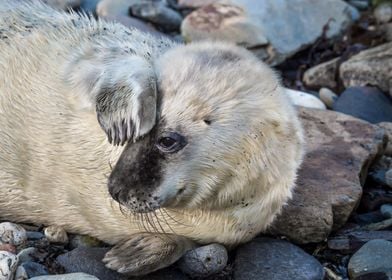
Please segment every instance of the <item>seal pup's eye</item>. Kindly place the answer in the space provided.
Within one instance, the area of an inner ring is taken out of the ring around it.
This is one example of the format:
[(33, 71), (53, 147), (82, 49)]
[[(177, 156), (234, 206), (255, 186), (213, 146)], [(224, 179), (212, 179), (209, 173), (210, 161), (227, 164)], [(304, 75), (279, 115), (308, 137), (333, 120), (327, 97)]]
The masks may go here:
[(160, 151), (164, 152), (165, 153), (173, 153), (177, 152), (186, 146), (187, 142), (184, 136), (181, 135), (175, 132), (165, 132), (159, 137), (156, 145)]

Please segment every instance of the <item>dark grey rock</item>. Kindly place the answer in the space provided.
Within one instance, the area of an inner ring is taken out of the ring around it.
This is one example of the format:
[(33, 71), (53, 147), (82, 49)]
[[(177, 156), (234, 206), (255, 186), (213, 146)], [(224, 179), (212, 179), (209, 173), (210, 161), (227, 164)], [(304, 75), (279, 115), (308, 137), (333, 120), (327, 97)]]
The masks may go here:
[(39, 254), (38, 253), (38, 249), (33, 247), (29, 247), (22, 250), (18, 253), (19, 262), (21, 263), (33, 261), (35, 260), (35, 255)]
[(392, 103), (381, 91), (376, 88), (370, 87), (352, 87), (345, 90), (335, 102), (333, 106), (333, 110), (347, 114), (367, 121), (371, 123), (388, 122), (392, 122)]
[(370, 176), (375, 182), (384, 186), (392, 187), (392, 169), (387, 170), (383, 169), (378, 169), (369, 173)]
[(88, 274), (82, 273), (69, 273), (71, 274), (52, 275), (45, 276), (41, 276), (30, 278), (30, 280), (100, 280), (94, 276)]
[(392, 218), (392, 204), (385, 204), (381, 206), (380, 211), (382, 215), (386, 218)]
[(57, 260), (60, 265), (64, 267), (66, 273), (70, 273), (81, 272), (96, 276), (98, 278), (101, 280), (125, 279), (122, 275), (105, 267), (104, 263), (102, 261), (105, 255), (109, 248), (84, 248), (80, 247), (82, 248), (77, 248), (71, 251), (57, 257)]
[[(95, 276), (101, 280), (124, 280), (129, 278), (105, 267), (104, 263), (102, 261), (106, 252), (111, 248), (88, 248), (80, 247), (57, 257), (57, 260), (60, 265), (64, 267), (66, 273), (70, 273), (81, 272)], [(188, 278), (179, 271), (170, 267), (165, 269), (164, 269), (145, 276), (130, 278), (137, 280), (187, 280)]]
[(45, 266), (42, 265), (38, 263), (30, 261), (26, 261), (28, 262), (24, 262), (20, 265), (24, 268), (27, 275), (30, 278), (43, 275), (47, 275), (49, 274)]
[(130, 8), (132, 16), (138, 17), (158, 25), (164, 29), (170, 31), (179, 30), (182, 20), (181, 14), (167, 6), (161, 1), (150, 1), (148, 2), (134, 3)]
[(364, 277), (364, 275), (373, 274), (378, 274), (379, 278), (373, 278), (376, 279), (389, 279), (387, 278), (381, 278), (385, 276), (392, 273), (392, 242), (380, 239), (376, 239), (368, 242), (359, 249), (351, 258), (349, 262), (348, 267), (349, 274), (351, 279), (357, 279), (357, 277), (363, 277), (363, 279), (369, 279)]
[(97, 5), (100, 0), (82, 0), (79, 8), (88, 13), (94, 14), (96, 13), (96, 9)]
[(347, 2), (358, 9), (363, 10), (364, 10), (368, 9), (370, 5), (370, 1), (366, 0), (350, 0)]
[(192, 276), (193, 277), (205, 277), (221, 272), (225, 267), (227, 265), (228, 257), (227, 251), (225, 247), (219, 244), (210, 244), (210, 245), (199, 247), (193, 250), (189, 251), (182, 257), (178, 263), (179, 267), (184, 273)]
[(290, 243), (285, 241), (266, 238), (258, 238), (238, 248), (235, 261), (234, 280), (257, 280), (261, 279), (276, 280), (288, 279), (293, 280), (322, 280), (324, 276), (324, 271), (322, 265), (312, 256), (308, 254), (298, 247)]
[(35, 231), (28, 231), (26, 232), (27, 236), (27, 239), (30, 240), (39, 240), (44, 238), (46, 236), (43, 233)]

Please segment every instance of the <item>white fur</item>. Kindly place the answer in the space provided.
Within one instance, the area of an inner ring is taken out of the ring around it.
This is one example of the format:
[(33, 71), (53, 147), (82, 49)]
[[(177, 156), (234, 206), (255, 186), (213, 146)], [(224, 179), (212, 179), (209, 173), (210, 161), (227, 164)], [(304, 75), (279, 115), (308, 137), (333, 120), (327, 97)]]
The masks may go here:
[[(119, 25), (91, 20), (74, 14), (66, 15), (51, 10), (35, 2), (15, 9), (11, 0), (7, 0), (0, 7), (0, 35), (8, 38), (0, 41), (0, 216), (4, 219), (60, 226), (71, 232), (91, 235), (112, 244), (125, 240), (134, 234), (143, 231), (135, 216), (123, 214), (106, 189), (107, 177), (122, 151), (121, 147), (111, 147), (97, 122), (94, 111), (81, 107), (80, 92), (90, 87), (83, 75), (102, 70), (99, 56), (113, 50), (114, 59), (141, 57), (152, 63), (162, 97), (162, 111), (160, 117), (166, 120), (169, 126), (182, 126), (191, 138), (184, 151), (191, 155), (187, 162), (173, 161), (169, 163), (165, 180), (159, 189), (160, 195), (177, 199), (177, 205), (156, 213), (155, 222), (161, 221), (163, 229), (202, 243), (216, 242), (232, 245), (249, 240), (268, 226), (290, 196), (303, 152), (303, 140), (302, 131), (294, 109), (285, 96), (277, 78), (271, 70), (246, 51), (234, 46), (215, 43), (204, 43), (175, 47), (172, 43), (146, 35)], [(146, 66), (137, 62), (130, 66), (104, 63), (110, 70), (109, 77), (131, 75)], [(216, 53), (216, 57), (225, 52), (232, 53), (240, 59), (227, 65), (218, 61), (197, 62), (205, 54)], [(91, 65), (83, 64), (77, 72), (72, 72), (78, 62), (77, 56), (86, 55), (86, 48), (92, 50)], [(183, 196), (187, 199), (185, 204), (175, 193), (186, 184), (187, 188)], [(136, 54), (127, 56), (118, 50), (126, 50), (129, 46), (136, 50)], [(150, 122), (144, 127), (138, 127), (139, 134), (147, 133)], [(137, 104), (133, 104), (124, 114), (133, 114)], [(203, 118), (211, 118), (211, 126), (205, 123)], [(92, 82), (91, 95), (98, 84)]]

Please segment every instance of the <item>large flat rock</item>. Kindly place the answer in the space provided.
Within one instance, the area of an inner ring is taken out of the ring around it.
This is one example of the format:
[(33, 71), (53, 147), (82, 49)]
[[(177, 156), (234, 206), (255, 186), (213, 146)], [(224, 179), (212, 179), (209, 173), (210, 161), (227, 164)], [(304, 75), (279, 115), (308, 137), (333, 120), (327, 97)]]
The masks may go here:
[(265, 49), (265, 60), (271, 64), (278, 64), (302, 49), (310, 45), (323, 35), (324, 31), (328, 39), (341, 34), (359, 15), (357, 10), (343, 1), (339, 0), (318, 1), (310, 0), (277, 0), (271, 1), (249, 0), (221, 0), (196, 10), (187, 16), (181, 25), (182, 34), (187, 41), (193, 41), (209, 39), (230, 41), (247, 47), (256, 48), (261, 47)]
[(392, 98), (392, 42), (390, 42), (361, 52), (351, 58), (340, 66), (340, 77), (346, 87), (355, 86), (364, 86), (369, 85), (376, 86), (385, 92), (388, 92)]
[(360, 200), (362, 192), (362, 187), (370, 165), (377, 156), (384, 152), (386, 141), (384, 130), (368, 123), (344, 114), (331, 111), (301, 108), (299, 113), (306, 133), (307, 145), (307, 153), (299, 173), (297, 185), (293, 198), (284, 209), (280, 216), (276, 220), (270, 230), (273, 234), (286, 236), (296, 243), (302, 243), (319, 242), (325, 239), (333, 229), (337, 229), (343, 225)]

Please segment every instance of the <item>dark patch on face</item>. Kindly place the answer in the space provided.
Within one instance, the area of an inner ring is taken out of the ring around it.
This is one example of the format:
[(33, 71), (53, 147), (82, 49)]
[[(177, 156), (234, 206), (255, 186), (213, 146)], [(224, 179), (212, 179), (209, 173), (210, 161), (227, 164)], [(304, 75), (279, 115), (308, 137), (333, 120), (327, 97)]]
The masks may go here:
[(108, 184), (110, 195), (117, 201), (135, 212), (149, 212), (159, 207), (158, 199), (152, 195), (161, 183), (163, 178), (163, 167), (165, 160), (165, 154), (161, 153), (155, 144), (159, 128), (155, 127), (148, 135), (134, 143), (128, 143), (110, 176)]

